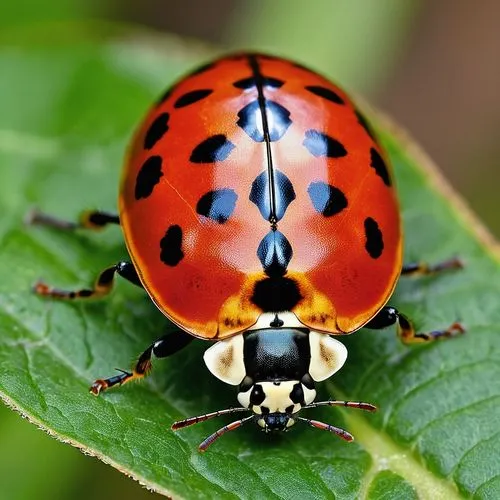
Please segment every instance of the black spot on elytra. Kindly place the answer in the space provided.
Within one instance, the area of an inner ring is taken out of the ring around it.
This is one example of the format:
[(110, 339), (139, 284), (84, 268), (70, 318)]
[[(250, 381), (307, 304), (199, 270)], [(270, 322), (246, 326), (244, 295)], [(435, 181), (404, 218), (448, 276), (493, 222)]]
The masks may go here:
[(258, 53), (254, 55), (260, 59), (270, 61), (281, 60), (281, 58), (279, 57), (268, 54), (264, 54)]
[(324, 217), (329, 217), (339, 213), (346, 208), (348, 204), (347, 199), (343, 192), (336, 187), (320, 181), (311, 183), (308, 187), (308, 193), (313, 205), (317, 212), (321, 213)]
[(289, 61), (291, 65), (292, 66), (299, 69), (306, 71), (313, 74), (317, 75), (317, 73), (313, 71), (307, 66), (301, 63)]
[(237, 199), (237, 195), (234, 190), (228, 188), (224, 188), (208, 192), (201, 197), (198, 202), (196, 208), (197, 213), (201, 215), (209, 218), (221, 224), (226, 222), (233, 213)]
[(355, 113), (359, 123), (364, 129), (369, 136), (376, 142), (376, 138), (372, 128), (365, 116), (359, 111), (357, 110), (356, 109)]
[(259, 406), (258, 405), (262, 404), (266, 397), (266, 396), (260, 384), (255, 384), (250, 395), (250, 404)]
[(294, 385), (290, 394), (290, 398), (292, 402), (296, 404), (300, 404), (304, 405), (305, 404), (304, 395), (303, 389), (301, 384), (299, 383), (298, 383)]
[(373, 218), (369, 217), (364, 220), (364, 225), (366, 240), (365, 247), (369, 255), (374, 259), (379, 258), (382, 254), (384, 247), (383, 236), (377, 222)]
[[(256, 78), (252, 76), (252, 77), (245, 78), (237, 81), (233, 83), (233, 86), (239, 89), (246, 90), (256, 87)], [(260, 81), (263, 87), (278, 88), (284, 85), (284, 81), (276, 78), (268, 77), (263, 77)]]
[(288, 311), (295, 307), (302, 298), (299, 288), (295, 280), (284, 277), (269, 277), (255, 283), (251, 301), (264, 312), (273, 312)]
[(335, 139), (327, 135), (316, 130), (309, 130), (305, 132), (305, 137), (303, 144), (312, 155), (316, 157), (321, 157), (325, 156), (331, 158), (339, 158), (347, 155), (347, 151), (341, 143)]
[(257, 250), (257, 255), (263, 267), (265, 273), (270, 277), (282, 277), (286, 272), (288, 266), (293, 254), (292, 248), (286, 237), (279, 230), (271, 230), (261, 241)]
[(388, 169), (386, 164), (380, 154), (372, 147), (370, 151), (371, 159), (371, 167), (373, 167), (378, 176), (380, 176), (386, 186), (391, 186), (391, 181)]
[(224, 59), (228, 61), (236, 61), (247, 60), (249, 56), (249, 54), (242, 52), (240, 53), (238, 53), (231, 55), (226, 56)]
[(161, 96), (157, 101), (158, 106), (159, 105), (167, 101), (171, 96), (176, 86), (176, 85), (169, 87)]
[(171, 225), (166, 232), (165, 236), (160, 240), (160, 250), (161, 248), (160, 257), (161, 261), (165, 264), (172, 267), (176, 266), (182, 260), (184, 256), (182, 249), (182, 228), (178, 225)]
[(144, 148), (148, 150), (152, 149), (157, 142), (161, 139), (168, 130), (169, 113), (162, 113), (157, 116), (148, 129), (145, 135), (144, 142)]
[(152, 193), (155, 186), (159, 183), (160, 179), (163, 175), (162, 168), (162, 160), (161, 156), (150, 156), (143, 164), (136, 178), (135, 191), (135, 199), (137, 200), (149, 197)]
[(200, 66), (190, 73), (189, 76), (193, 76), (198, 75), (202, 73), (206, 72), (210, 70), (216, 66), (216, 64), (215, 62), (211, 62)]
[[(275, 213), (276, 221), (279, 221), (284, 215), (289, 205), (296, 197), (292, 183), (284, 173), (278, 170), (273, 170), (275, 186)], [(265, 220), (269, 220), (271, 216), (271, 206), (269, 182), (269, 175), (268, 171), (264, 171), (253, 181), (249, 198), (258, 208), (262, 216)]]
[(195, 147), (191, 154), (190, 161), (194, 163), (212, 163), (225, 160), (234, 148), (236, 146), (227, 139), (225, 135), (221, 134), (217, 134), (208, 138)]
[[(237, 125), (243, 129), (255, 142), (264, 142), (263, 120), (258, 100), (256, 100), (247, 105), (239, 111)], [(269, 129), (269, 141), (277, 141), (283, 136), (291, 124), (290, 113), (287, 109), (273, 101), (265, 100), (265, 111), (267, 118), (267, 122)]]
[(337, 104), (345, 104), (343, 99), (336, 93), (332, 90), (325, 87), (319, 86), (306, 86), (305, 89), (314, 94), (330, 101)]
[(190, 105), (203, 99), (210, 95), (214, 91), (210, 89), (201, 89), (199, 90), (191, 91), (184, 94), (177, 99), (174, 104), (174, 108), (181, 108)]

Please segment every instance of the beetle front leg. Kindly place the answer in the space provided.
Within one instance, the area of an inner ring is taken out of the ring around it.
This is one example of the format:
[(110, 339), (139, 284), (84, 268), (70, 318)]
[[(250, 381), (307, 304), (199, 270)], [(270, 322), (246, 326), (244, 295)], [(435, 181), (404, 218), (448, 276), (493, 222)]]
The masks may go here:
[(436, 330), (429, 332), (416, 332), (411, 322), (408, 318), (393, 307), (384, 306), (371, 321), (367, 323), (364, 327), (370, 329), (382, 329), (397, 324), (397, 334), (401, 341), (406, 344), (410, 344), (426, 342), (430, 342), (442, 338), (450, 338), (465, 333), (465, 328), (458, 322), (452, 323), (448, 328), (440, 330)]
[(152, 364), (151, 360), (153, 355), (157, 358), (164, 358), (176, 353), (191, 343), (194, 339), (194, 337), (182, 331), (178, 330), (165, 335), (153, 342), (140, 356), (131, 373), (120, 369), (121, 374), (105, 379), (97, 379), (90, 388), (90, 392), (97, 396), (103, 391), (117, 385), (122, 385), (133, 380), (141, 379), (149, 373), (152, 368)]
[(77, 222), (68, 221), (54, 217), (38, 210), (33, 210), (26, 216), (26, 223), (30, 225), (42, 225), (64, 230), (73, 230), (81, 228), (97, 231), (111, 224), (120, 224), (119, 216), (118, 215), (96, 210), (87, 210), (81, 213)]
[(105, 296), (113, 289), (115, 272), (128, 281), (142, 288), (142, 285), (138, 275), (132, 263), (125, 261), (121, 261), (115, 265), (106, 269), (100, 273), (95, 283), (93, 288), (86, 288), (75, 290), (64, 290), (52, 287), (42, 282), (36, 283), (33, 287), (33, 291), (38, 295), (64, 300), (68, 300), (94, 298), (99, 298)]

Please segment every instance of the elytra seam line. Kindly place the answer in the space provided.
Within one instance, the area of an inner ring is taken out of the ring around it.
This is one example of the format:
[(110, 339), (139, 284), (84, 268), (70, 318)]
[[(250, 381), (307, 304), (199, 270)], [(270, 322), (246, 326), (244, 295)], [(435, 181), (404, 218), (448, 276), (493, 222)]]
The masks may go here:
[(257, 60), (257, 56), (253, 55), (248, 55), (248, 61), (255, 80), (258, 96), (258, 102), (261, 113), (264, 141), (266, 146), (267, 162), (267, 166), (269, 181), (270, 214), (269, 221), (273, 230), (276, 230), (277, 226), (276, 205), (276, 195), (274, 171), (272, 158), (270, 134), (266, 111), (266, 99), (264, 95), (264, 79)]

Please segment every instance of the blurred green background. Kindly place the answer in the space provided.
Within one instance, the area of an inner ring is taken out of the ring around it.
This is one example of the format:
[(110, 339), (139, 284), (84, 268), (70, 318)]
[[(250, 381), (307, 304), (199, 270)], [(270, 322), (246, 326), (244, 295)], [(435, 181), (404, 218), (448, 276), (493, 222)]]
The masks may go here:
[[(133, 37), (137, 25), (161, 32), (174, 33), (230, 50), (237, 48), (261, 49), (294, 58), (330, 76), (346, 88), (357, 92), (388, 113), (411, 132), (495, 234), (500, 235), (500, 223), (498, 198), (500, 143), (500, 59), (497, 54), (500, 47), (500, 1), (483, 0), (479, 3), (462, 0), (317, 0), (313, 3), (296, 0), (253, 1), (233, 0), (140, 0), (18, 0), (0, 5), (0, 45), (5, 46), (52, 36), (53, 26), (74, 28), (75, 22), (82, 27), (101, 19), (125, 24)], [(110, 467), (50, 438), (9, 410), (0, 405), (0, 497), (7, 500), (49, 498), (135, 499), (151, 498), (151, 494)]]

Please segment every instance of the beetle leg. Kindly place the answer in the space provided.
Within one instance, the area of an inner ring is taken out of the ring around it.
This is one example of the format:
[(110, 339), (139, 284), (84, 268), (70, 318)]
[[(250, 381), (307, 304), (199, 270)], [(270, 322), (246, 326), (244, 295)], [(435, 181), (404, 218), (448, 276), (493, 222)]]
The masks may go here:
[(105, 390), (116, 385), (122, 385), (133, 380), (140, 379), (147, 375), (152, 370), (152, 357), (160, 358), (164, 358), (176, 353), (191, 343), (194, 337), (180, 330), (168, 333), (154, 342), (140, 355), (138, 360), (134, 367), (132, 372), (120, 370), (121, 374), (105, 379), (97, 379), (90, 388), (90, 392), (96, 395)]
[(433, 341), (442, 338), (447, 338), (456, 336), (465, 333), (465, 328), (458, 322), (452, 323), (448, 328), (440, 330), (436, 330), (429, 332), (416, 332), (411, 322), (408, 318), (393, 307), (386, 306), (378, 312), (376, 316), (365, 325), (365, 328), (372, 329), (382, 329), (392, 325), (397, 324), (397, 330), (398, 336), (404, 344), (409, 344), (427, 342)]
[(53, 298), (65, 300), (69, 300), (85, 298), (98, 298), (107, 295), (113, 288), (115, 272), (124, 278), (137, 286), (142, 287), (139, 277), (132, 263), (124, 261), (122, 261), (102, 271), (98, 277), (93, 288), (75, 290), (73, 291), (54, 288), (42, 282), (38, 282), (33, 286), (33, 290), (36, 294)]
[(99, 230), (110, 224), (120, 224), (119, 216), (118, 215), (96, 210), (88, 210), (81, 213), (77, 222), (73, 222), (60, 219), (39, 211), (35, 209), (28, 213), (25, 220), (27, 224), (34, 225), (42, 225), (64, 230), (72, 230), (82, 228), (93, 230)]
[(464, 267), (463, 262), (459, 258), (455, 257), (450, 259), (440, 262), (434, 265), (430, 265), (424, 262), (409, 263), (403, 266), (401, 274), (404, 276), (420, 275), (418, 276), (432, 275), (438, 273), (442, 271), (454, 269), (460, 269)]

